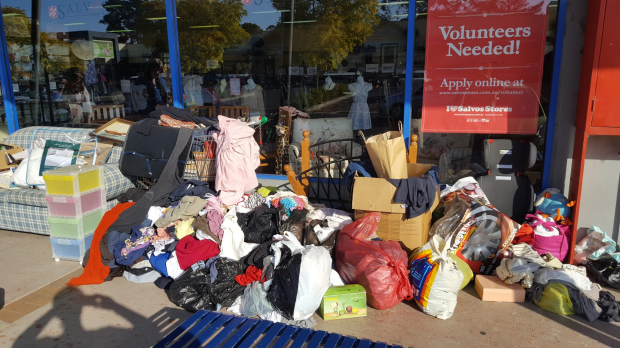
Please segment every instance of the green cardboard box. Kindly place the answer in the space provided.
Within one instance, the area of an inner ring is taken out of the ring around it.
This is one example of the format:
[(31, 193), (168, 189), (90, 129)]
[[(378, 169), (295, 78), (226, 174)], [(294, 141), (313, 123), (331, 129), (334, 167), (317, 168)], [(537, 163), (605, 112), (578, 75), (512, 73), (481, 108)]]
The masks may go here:
[(367, 315), (366, 290), (360, 285), (347, 285), (343, 286), (330, 287), (324, 295), (319, 309), (321, 316), (324, 320), (332, 320), (359, 317), (363, 317)]

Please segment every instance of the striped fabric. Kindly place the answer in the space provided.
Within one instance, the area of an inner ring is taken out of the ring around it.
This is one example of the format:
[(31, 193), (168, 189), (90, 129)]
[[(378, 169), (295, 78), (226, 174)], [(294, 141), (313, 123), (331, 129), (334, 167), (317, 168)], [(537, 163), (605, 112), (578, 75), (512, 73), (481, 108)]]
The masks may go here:
[[(31, 143), (34, 135), (35, 140), (39, 138), (44, 138), (49, 140), (64, 141), (77, 141), (82, 142), (91, 138), (90, 132), (92, 132), (92, 129), (78, 129), (62, 127), (38, 127), (34, 126), (21, 129), (13, 133), (6, 138), (5, 142), (9, 144), (16, 145), (25, 149), (30, 148)], [(119, 163), (122, 147), (121, 145), (115, 144), (109, 157), (106, 163)]]
[[(33, 189), (0, 189), (0, 229), (27, 232), (46, 235), (50, 235), (50, 229), (47, 219), (48, 213), (47, 204), (45, 200), (45, 190)], [(8, 137), (5, 142), (25, 148), (29, 148), (34, 134), (34, 138), (43, 138), (60, 141), (66, 141), (68, 136), (75, 140), (81, 141), (88, 138), (89, 129), (74, 129), (59, 127), (28, 127), (15, 132)], [(120, 194), (135, 186), (120, 172), (118, 165), (122, 147), (115, 144), (111, 155), (104, 167), (104, 179), (106, 187), (107, 211), (118, 203), (115, 198)], [(51, 130), (60, 130), (65, 132), (56, 132)], [(78, 132), (67, 132), (67, 130), (76, 131)]]

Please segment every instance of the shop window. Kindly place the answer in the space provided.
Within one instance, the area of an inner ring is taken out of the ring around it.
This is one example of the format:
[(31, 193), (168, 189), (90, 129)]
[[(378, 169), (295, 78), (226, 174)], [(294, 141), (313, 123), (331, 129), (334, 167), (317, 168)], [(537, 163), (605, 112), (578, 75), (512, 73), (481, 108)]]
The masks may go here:
[[(41, 0), (39, 9), (36, 2), (16, 0), (4, 0), (2, 5), (19, 127), (38, 125), (63, 125), (93, 127), (118, 115), (99, 111), (101, 106), (116, 105), (120, 115), (124, 114), (127, 119), (140, 119), (158, 105), (166, 105), (172, 97), (171, 92), (168, 48), (164, 5), (153, 7), (150, 1), (128, 1), (118, 0), (79, 2), (64, 0)], [(38, 52), (32, 47), (41, 47)]]
[[(280, 106), (291, 106), (309, 115), (309, 119), (296, 117), (287, 131), (291, 146), (298, 149), (303, 130), (311, 131), (311, 143), (356, 137), (360, 128), (368, 136), (397, 128), (397, 123), (404, 115), (403, 103), (407, 42), (408, 1), (367, 0), (351, 2), (333, 1), (287, 0), (209, 1), (177, 0), (180, 53), (185, 105), (202, 114), (209, 108), (220, 115), (222, 107), (250, 108), (247, 117), (267, 117), (268, 123), (257, 129), (256, 140), (261, 143), (262, 164), (258, 171), (265, 173), (276, 173), (275, 162), (279, 136), (276, 129)], [(345, 150), (332, 148), (328, 156), (346, 156)], [(291, 164), (296, 164), (296, 151), (289, 151)]]

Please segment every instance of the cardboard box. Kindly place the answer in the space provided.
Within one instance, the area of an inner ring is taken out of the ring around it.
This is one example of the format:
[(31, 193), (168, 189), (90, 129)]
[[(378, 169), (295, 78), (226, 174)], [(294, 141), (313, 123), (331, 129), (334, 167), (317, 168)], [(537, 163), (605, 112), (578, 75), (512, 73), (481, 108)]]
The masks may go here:
[(517, 302), (525, 302), (525, 298), (526, 290), (519, 284), (506, 284), (498, 276), (479, 275), (475, 275), (475, 289), (483, 301)]
[[(433, 206), (425, 213), (413, 219), (406, 219), (405, 210), (401, 205), (392, 201), (397, 188), (385, 179), (379, 178), (356, 177), (354, 185), (352, 207), (356, 210), (354, 218), (358, 219), (370, 212), (381, 212), (381, 219), (378, 226), (377, 235), (381, 238), (387, 240), (397, 240), (408, 254), (425, 244), (428, 240), (428, 235), (431, 225), (432, 213), (439, 204), (441, 192), (437, 189)], [(409, 177), (419, 177), (425, 174), (433, 166), (422, 164), (407, 164)]]
[(330, 287), (324, 295), (319, 310), (321, 317), (325, 320), (333, 320), (367, 316), (367, 309), (366, 290), (360, 285), (347, 285), (341, 286)]
[(0, 171), (3, 171), (9, 169), (7, 168), (16, 167), (19, 165), (16, 163), (11, 165), (7, 165), (6, 159), (5, 152), (12, 155), (24, 151), (21, 147), (13, 145), (2, 143), (0, 143), (0, 148), (4, 147), (3, 146), (7, 148), (7, 150), (0, 150)]

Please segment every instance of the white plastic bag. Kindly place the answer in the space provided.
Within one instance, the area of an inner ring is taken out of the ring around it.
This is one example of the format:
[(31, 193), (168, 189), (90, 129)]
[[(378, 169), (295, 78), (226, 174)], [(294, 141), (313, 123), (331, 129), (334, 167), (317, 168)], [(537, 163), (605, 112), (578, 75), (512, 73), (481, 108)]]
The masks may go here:
[(302, 253), (302, 259), (300, 267), (300, 272), (298, 288), (294, 312), (294, 320), (303, 320), (309, 318), (320, 306), (323, 296), (329, 287), (332, 261), (330, 254), (324, 247), (316, 246), (306, 246)]
[(258, 244), (244, 242), (245, 236), (237, 221), (236, 210), (234, 207), (224, 216), (224, 220), (221, 226), (223, 233), (220, 248), (220, 257), (237, 261), (251, 252)]
[(295, 304), (293, 312), (293, 320), (303, 320), (309, 318), (319, 307), (323, 297), (330, 285), (330, 280), (332, 260), (329, 252), (324, 247), (316, 246), (302, 246), (294, 235), (289, 232), (284, 232), (282, 241), (272, 244), (272, 250), (274, 253), (274, 267), (276, 269), (281, 259), (281, 252), (280, 248), (285, 244), (291, 251), (291, 255), (302, 254), (299, 275), (297, 293), (295, 299)]
[(448, 254), (448, 247), (444, 239), (437, 235), (434, 235), (429, 242), (420, 249), (413, 257), (410, 267), (410, 280), (412, 281), (414, 293), (413, 296), (417, 304), (426, 314), (434, 316), (440, 319), (448, 319), (453, 315), (454, 309), (457, 303), (457, 295), (463, 280), (463, 274), (459, 269), (457, 264)]

